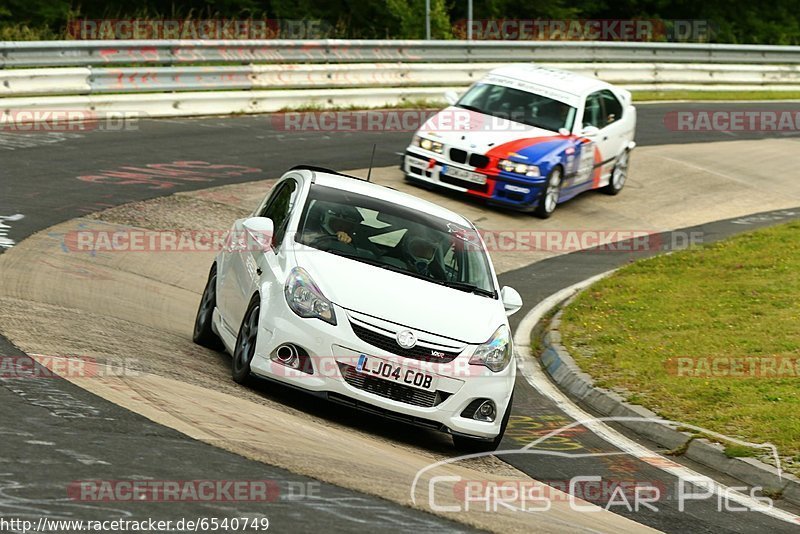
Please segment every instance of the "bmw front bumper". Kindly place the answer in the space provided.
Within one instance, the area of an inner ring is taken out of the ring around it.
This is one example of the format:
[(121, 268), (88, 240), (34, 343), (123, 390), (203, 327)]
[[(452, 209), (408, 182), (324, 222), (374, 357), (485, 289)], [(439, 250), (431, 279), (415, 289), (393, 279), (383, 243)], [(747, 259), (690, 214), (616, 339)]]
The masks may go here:
[[(463, 165), (448, 163), (443, 155), (433, 153), (427, 154), (416, 147), (409, 147), (402, 158), (401, 168), (408, 179), (484, 198), (490, 204), (522, 211), (534, 211), (546, 188), (546, 178), (525, 178), (502, 171), (491, 175), (483, 173), (478, 169)], [(469, 172), (483, 175), (486, 180), (485, 184), (476, 184), (449, 176), (446, 171), (453, 167)]]

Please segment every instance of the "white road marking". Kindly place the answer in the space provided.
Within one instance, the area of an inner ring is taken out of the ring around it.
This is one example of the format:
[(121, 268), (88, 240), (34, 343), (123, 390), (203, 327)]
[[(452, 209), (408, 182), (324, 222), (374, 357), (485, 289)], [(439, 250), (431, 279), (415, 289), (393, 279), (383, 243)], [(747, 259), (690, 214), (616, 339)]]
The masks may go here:
[(545, 372), (531, 354), (531, 333), (534, 327), (545, 314), (557, 304), (584, 288), (611, 274), (613, 270), (590, 278), (561, 290), (541, 301), (521, 321), (515, 333), (514, 340), (518, 368), (529, 384), (540, 393), (554, 402), (562, 411), (601, 438), (628, 454), (673, 476), (689, 481), (704, 484), (720, 498), (733, 501), (752, 510), (789, 523), (800, 524), (800, 517), (775, 507), (767, 507), (756, 499), (727, 487), (702, 474), (662, 456), (639, 444), (605, 424), (579, 407), (551, 382)]
[(4, 222), (13, 222), (21, 220), (25, 216), (22, 214), (17, 213), (17, 214), (8, 216), (4, 216), (0, 215), (0, 248), (10, 248), (14, 246), (15, 242), (8, 237), (8, 231), (11, 227)]

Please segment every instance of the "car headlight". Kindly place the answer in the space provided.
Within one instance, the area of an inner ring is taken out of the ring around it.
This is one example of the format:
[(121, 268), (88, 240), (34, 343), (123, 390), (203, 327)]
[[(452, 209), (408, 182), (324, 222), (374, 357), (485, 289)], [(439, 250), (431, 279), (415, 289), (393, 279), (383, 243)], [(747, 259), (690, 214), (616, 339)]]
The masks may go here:
[(305, 318), (318, 318), (333, 325), (337, 324), (332, 303), (322, 295), (320, 290), (307, 272), (300, 267), (295, 267), (290, 273), (284, 288), (285, 298), (291, 310), (299, 316)]
[(505, 324), (497, 329), (489, 341), (477, 348), (471, 358), (469, 363), (475, 365), (484, 365), (492, 371), (497, 372), (501, 371), (507, 367), (512, 358), (513, 348), (509, 329)]
[(498, 166), (501, 170), (531, 177), (539, 177), (540, 175), (539, 169), (537, 166), (528, 164), (514, 162), (507, 159), (499, 161)]
[(444, 145), (440, 142), (435, 141), (419, 136), (414, 136), (414, 145), (429, 151), (432, 151), (441, 154), (443, 153)]

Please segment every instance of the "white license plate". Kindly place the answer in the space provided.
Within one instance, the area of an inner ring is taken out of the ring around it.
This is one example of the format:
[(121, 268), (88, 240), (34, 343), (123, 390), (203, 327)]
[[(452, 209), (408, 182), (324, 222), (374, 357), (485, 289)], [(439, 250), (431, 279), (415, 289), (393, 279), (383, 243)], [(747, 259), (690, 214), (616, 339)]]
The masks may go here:
[(360, 354), (356, 370), (359, 373), (396, 382), (399, 384), (415, 387), (429, 391), (436, 391), (436, 377), (428, 373), (409, 368), (367, 355)]
[(443, 174), (450, 177), (469, 182), (482, 185), (486, 183), (486, 175), (481, 174), (451, 166), (445, 166), (443, 169)]

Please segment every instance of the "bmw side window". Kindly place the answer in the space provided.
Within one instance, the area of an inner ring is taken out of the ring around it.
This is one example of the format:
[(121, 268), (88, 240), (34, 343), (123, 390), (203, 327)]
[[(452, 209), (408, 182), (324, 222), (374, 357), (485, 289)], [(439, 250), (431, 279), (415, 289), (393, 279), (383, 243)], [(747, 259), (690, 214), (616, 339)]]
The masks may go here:
[(269, 218), (273, 221), (274, 229), (272, 240), (273, 247), (277, 246), (283, 239), (288, 226), (289, 216), (294, 203), (294, 199), (297, 188), (297, 183), (293, 180), (288, 180), (280, 185), (280, 189), (276, 191), (268, 203), (261, 216)]
[(599, 93), (593, 93), (587, 97), (586, 104), (583, 116), (583, 127), (592, 126), (599, 128), (605, 126), (604, 122), (602, 119), (602, 105)]
[(613, 93), (608, 90), (604, 90), (600, 93), (601, 95), (604, 112), (604, 126), (608, 125), (618, 120), (622, 117), (622, 105)]

